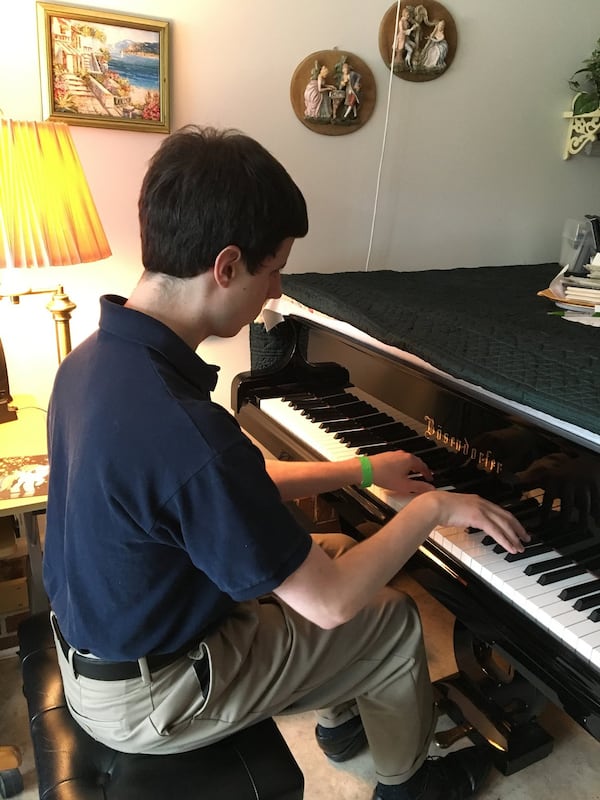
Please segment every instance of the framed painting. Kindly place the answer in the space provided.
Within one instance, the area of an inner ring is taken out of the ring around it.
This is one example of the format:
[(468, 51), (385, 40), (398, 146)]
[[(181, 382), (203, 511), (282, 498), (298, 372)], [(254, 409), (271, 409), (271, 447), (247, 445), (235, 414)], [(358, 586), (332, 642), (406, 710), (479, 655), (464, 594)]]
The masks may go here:
[(81, 8), (74, 6), (37, 2), (43, 110), (46, 119), (77, 125), (166, 133), (170, 132), (169, 95), (169, 25), (167, 21)]

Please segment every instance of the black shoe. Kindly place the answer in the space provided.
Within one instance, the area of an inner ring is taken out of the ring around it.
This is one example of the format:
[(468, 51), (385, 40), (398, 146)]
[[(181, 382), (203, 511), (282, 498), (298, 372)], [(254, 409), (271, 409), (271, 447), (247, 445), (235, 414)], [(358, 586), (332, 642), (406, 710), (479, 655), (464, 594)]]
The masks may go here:
[(328, 728), (320, 725), (316, 725), (315, 734), (318, 745), (328, 758), (336, 762), (344, 762), (357, 754), (368, 744), (360, 716), (356, 716), (344, 723), (333, 728)]
[[(428, 758), (420, 769), (406, 783), (393, 787), (395, 800), (464, 800), (474, 795), (488, 776), (492, 763), (491, 754), (487, 748), (469, 747), (455, 752), (443, 758)], [(383, 800), (385, 787), (378, 784), (374, 792), (372, 800)]]

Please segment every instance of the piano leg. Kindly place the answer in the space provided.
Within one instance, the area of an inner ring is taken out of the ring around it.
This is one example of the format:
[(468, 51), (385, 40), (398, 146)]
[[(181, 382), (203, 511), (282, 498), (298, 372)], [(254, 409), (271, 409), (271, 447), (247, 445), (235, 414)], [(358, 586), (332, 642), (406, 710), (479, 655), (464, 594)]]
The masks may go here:
[[(447, 714), (465, 734), (477, 742), (483, 739), (492, 745), (495, 767), (505, 775), (510, 775), (549, 755), (553, 748), (553, 738), (537, 723), (537, 717), (547, 702), (543, 695), (495, 652), (493, 646), (480, 640), (460, 622), (456, 619), (454, 633), (455, 657), (459, 672), (434, 684), (440, 710)], [(450, 731), (445, 738), (453, 738)]]

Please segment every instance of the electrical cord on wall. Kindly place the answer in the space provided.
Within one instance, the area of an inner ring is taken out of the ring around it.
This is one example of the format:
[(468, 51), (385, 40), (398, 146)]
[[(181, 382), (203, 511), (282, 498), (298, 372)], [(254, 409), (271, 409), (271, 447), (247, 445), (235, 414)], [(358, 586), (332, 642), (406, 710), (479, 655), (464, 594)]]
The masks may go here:
[(379, 192), (383, 165), (385, 153), (391, 103), (391, 96), (392, 84), (394, 77), (393, 66), (395, 62), (398, 26), (400, 17), (400, 4), (401, 0), (397, 0), (396, 14), (395, 21), (388, 87), (386, 110), (380, 157), (377, 175), (375, 195), (368, 250), (364, 271), (369, 270), (378, 206)]

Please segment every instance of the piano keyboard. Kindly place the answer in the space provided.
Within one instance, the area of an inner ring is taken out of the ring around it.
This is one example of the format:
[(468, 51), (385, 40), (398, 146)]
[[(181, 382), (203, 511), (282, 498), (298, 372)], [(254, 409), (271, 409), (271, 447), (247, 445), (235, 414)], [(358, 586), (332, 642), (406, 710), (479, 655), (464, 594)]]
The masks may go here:
[[(520, 500), (516, 496), (496, 497), (499, 481), (471, 465), (456, 468), (456, 456), (422, 435), (425, 427), (358, 389), (354, 387), (336, 393), (334, 400), (307, 395), (261, 399), (260, 410), (309, 447), (323, 460), (338, 461), (366, 452), (374, 453), (392, 447), (417, 453), (433, 469), (436, 488), (446, 490), (469, 491), (487, 496), (512, 510), (525, 527), (535, 532), (534, 542), (517, 558), (510, 556), (483, 533), (439, 527), (430, 534), (429, 540), (574, 651), (578, 653), (596, 669), (600, 671), (600, 582), (595, 573), (600, 574), (600, 541), (591, 534), (582, 535), (579, 542), (575, 533), (556, 550), (552, 545), (552, 536), (542, 537), (535, 529), (539, 500), (534, 496)], [(393, 511), (400, 510), (407, 501), (380, 487), (372, 486), (368, 491)], [(377, 432), (392, 432), (392, 444)], [(358, 431), (357, 442), (352, 440), (352, 431)], [(368, 429), (369, 416), (376, 424)]]

